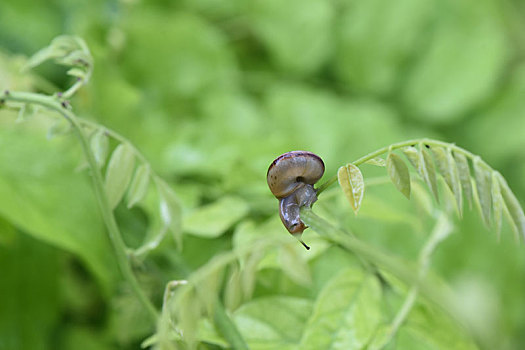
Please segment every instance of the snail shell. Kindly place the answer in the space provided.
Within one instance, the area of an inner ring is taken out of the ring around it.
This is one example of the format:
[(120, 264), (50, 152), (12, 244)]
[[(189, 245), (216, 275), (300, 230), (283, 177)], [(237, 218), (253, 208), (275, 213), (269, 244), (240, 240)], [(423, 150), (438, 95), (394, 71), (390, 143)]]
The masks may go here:
[(278, 199), (286, 197), (293, 193), (296, 190), (306, 184), (313, 185), (322, 177), (325, 169), (323, 161), (320, 157), (313, 153), (305, 151), (291, 151), (281, 155), (273, 161), (268, 170), (267, 175), (267, 180), (270, 190)]
[(321, 158), (313, 153), (305, 151), (291, 151), (280, 156), (273, 161), (268, 170), (267, 175), (267, 180), (270, 190), (279, 200), (279, 211), (282, 222), (289, 232), (293, 234), (301, 234), (307, 226), (300, 219), (300, 208), (304, 206), (310, 207), (317, 199), (316, 192), (313, 186), (323, 175), (325, 168), (324, 164)]

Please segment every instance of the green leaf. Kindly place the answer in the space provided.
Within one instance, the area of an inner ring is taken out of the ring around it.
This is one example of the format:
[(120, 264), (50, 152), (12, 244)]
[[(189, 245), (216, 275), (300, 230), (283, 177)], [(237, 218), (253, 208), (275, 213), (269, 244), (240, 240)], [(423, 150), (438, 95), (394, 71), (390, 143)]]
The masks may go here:
[(80, 152), (79, 147), (73, 147), (69, 138), (57, 139), (49, 143), (39, 130), (25, 128), (23, 123), (0, 128), (0, 164), (9, 165), (0, 167), (0, 215), (31, 236), (71, 253), (79, 259), (97, 279), (105, 292), (111, 291), (117, 280), (118, 273), (111, 248), (104, 227), (89, 178), (74, 171)]
[(472, 206), (472, 202), (473, 194), (469, 166), (468, 161), (464, 154), (458, 152), (454, 152), (454, 157), (457, 167), (458, 174), (460, 183), (461, 183), (462, 192), (465, 198), (467, 198), (470, 207)]
[(418, 149), (413, 146), (407, 146), (409, 147), (405, 147), (402, 149), (403, 153), (407, 158), (414, 168), (417, 170), (419, 169), (419, 162)]
[[(218, 300), (218, 294), (220, 296), (222, 284), (224, 280), (224, 266), (217, 262), (221, 257), (220, 253), (209, 258), (208, 264), (213, 267), (208, 272), (205, 279), (197, 282), (196, 290), (200, 301), (204, 304), (209, 315), (213, 314), (216, 305)], [(225, 297), (227, 300), (229, 291), (225, 290)], [(234, 265), (232, 272), (237, 268), (237, 274), (239, 269)]]
[[(403, 90), (404, 100), (412, 111), (411, 116), (425, 123), (449, 123), (466, 116), (466, 112), (491, 95), (495, 88), (509, 56), (509, 47), (504, 23), (501, 19), (495, 3), (491, 1), (478, 2), (475, 8), (462, 1), (452, 1), (445, 11), (432, 11), (432, 24), (421, 38), (425, 38), (426, 42), (418, 48), (417, 57), (411, 63), (409, 69), (405, 73)], [(453, 59), (450, 55), (451, 51), (455, 53)]]
[(501, 232), (502, 220), (502, 210), (505, 205), (504, 200), (502, 196), (498, 176), (496, 171), (492, 171), (492, 182), (491, 180), (492, 186), (491, 190), (492, 204), (492, 209), (494, 217), (494, 224), (497, 234), (498, 240), (499, 242)]
[[(141, 81), (141, 86), (147, 86), (158, 94), (174, 102), (181, 98), (195, 98), (196, 102), (212, 89), (221, 89), (235, 85), (238, 78), (235, 57), (227, 43), (229, 39), (225, 32), (205, 19), (198, 15), (182, 11), (172, 14), (167, 11), (136, 11), (123, 19), (122, 28), (127, 37), (136, 44), (125, 46), (126, 54), (123, 58), (122, 67), (124, 71), (131, 72), (137, 81)], [(155, 58), (155, 65), (144, 65), (144, 60), (150, 61)], [(164, 37), (169, 38), (170, 46), (158, 34), (163, 33)], [(185, 102), (179, 100), (183, 108)]]
[(481, 215), (484, 223), (489, 227), (491, 223), (491, 210), (492, 206), (491, 191), (491, 173), (487, 166), (483, 163), (480, 157), (476, 157), (473, 162), (474, 174), (475, 176), (476, 188), (479, 202), (481, 210)]
[(105, 185), (107, 195), (110, 207), (113, 209), (118, 205), (127, 189), (133, 174), (135, 156), (132, 148), (127, 144), (120, 144), (114, 151), (109, 161), (106, 172)]
[(28, 103), (24, 103), (20, 109), (19, 112), (16, 122), (21, 122), (25, 121), (33, 116), (37, 113), (38, 107), (37, 107), (32, 104)]
[(113, 345), (114, 339), (111, 339), (104, 330), (96, 329), (85, 325), (71, 324), (72, 325), (61, 326), (60, 333), (61, 333), (59, 345), (59, 348), (67, 349), (86, 350), (109, 350), (113, 349), (114, 343)]
[(148, 165), (143, 164), (136, 169), (135, 175), (129, 189), (128, 200), (128, 208), (132, 207), (143, 199), (146, 194), (148, 188), (150, 176), (150, 170)]
[[(62, 256), (66, 255), (61, 250), (51, 247), (43, 242), (26, 235), (12, 227), (10, 229), (15, 231), (15, 236), (8, 244), (0, 246), (0, 269), (2, 273), (2, 280), (0, 286), (0, 348), (5, 349), (45, 349), (49, 347), (49, 334), (59, 327), (63, 307), (60, 298), (63, 293), (59, 279), (64, 260)], [(2, 235), (8, 228), (7, 223), (2, 223)]]
[(378, 328), (372, 340), (367, 348), (367, 350), (379, 350), (383, 349), (388, 345), (391, 340), (392, 330), (392, 326), (388, 324), (383, 324), (378, 327)]
[(184, 231), (197, 236), (212, 238), (220, 236), (247, 214), (249, 209), (247, 203), (243, 200), (237, 197), (226, 196), (215, 202), (197, 209), (185, 217), (183, 221)]
[(453, 193), (456, 201), (456, 208), (459, 215), (461, 216), (462, 210), (462, 198), (460, 186), (459, 181), (459, 176), (457, 171), (457, 167), (452, 155), (450, 148), (445, 149), (441, 147), (432, 147), (432, 153), (434, 154), (437, 165), (439, 170), (451, 192)]
[(47, 135), (47, 139), (50, 140), (57, 136), (64, 135), (65, 135), (71, 132), (71, 125), (68, 121), (63, 118), (58, 118), (60, 119), (56, 119), (48, 130)]
[(288, 296), (265, 296), (267, 297), (258, 298), (240, 307), (234, 314), (234, 320), (239, 330), (243, 335), (251, 349), (277, 349), (290, 350), (297, 349), (297, 344), (299, 343), (303, 329), (312, 310), (312, 300)]
[(405, 323), (398, 332), (396, 339), (396, 348), (410, 350), (432, 350), (436, 349), (459, 350), (477, 350), (478, 348), (473, 340), (466, 335), (461, 327), (448, 316), (439, 310), (425, 303), (424, 306), (416, 305), (411, 311)]
[(443, 177), (450, 190), (454, 193), (452, 174), (449, 167), (447, 156), (447, 152), (441, 147), (432, 147), (431, 151), (434, 155), (436, 162), (439, 171)]
[(306, 258), (300, 253), (304, 253), (304, 249), (295, 244), (291, 245), (289, 244), (287, 245), (282, 245), (279, 250), (279, 265), (282, 269), (285, 274), (292, 280), (298, 284), (303, 286), (307, 286), (311, 284), (311, 275), (309, 267)]
[(386, 162), (387, 170), (390, 178), (393, 183), (398, 190), (406, 197), (410, 200), (410, 192), (411, 188), (410, 177), (408, 168), (403, 160), (396, 153), (389, 152)]
[(84, 69), (87, 67), (92, 67), (93, 64), (91, 55), (87, 46), (83, 39), (75, 36), (62, 35), (53, 39), (49, 46), (42, 49), (33, 55), (26, 64), (26, 68), (32, 68), (50, 59), (55, 59), (57, 63), (69, 66), (78, 66)]
[(462, 216), (463, 210), (463, 199), (460, 181), (459, 173), (455, 159), (450, 148), (447, 148), (446, 153), (448, 167), (451, 179), (452, 191), (454, 195), (456, 200), (457, 210), (459, 210), (459, 215)]
[(437, 189), (436, 172), (435, 167), (431, 156), (424, 145), (422, 143), (420, 146), (420, 163), (421, 168), (420, 172), (424, 175), (424, 179), (427, 184), (431, 190), (437, 202), (439, 203), (438, 188)]
[(513, 225), (512, 226), (516, 234), (521, 234), (525, 239), (525, 216), (522, 208), (518, 200), (508, 185), (506, 181), (501, 174), (497, 173), (496, 176), (498, 179), (500, 185), (501, 193), (508, 211), (512, 220)]
[(277, 65), (285, 71), (302, 75), (316, 72), (328, 59), (332, 51), (332, 21), (336, 15), (332, 3), (321, 0), (289, 0), (285, 2), (278, 0), (258, 0), (252, 2), (249, 8), (250, 23), (254, 34), (268, 49), (270, 56)]
[(78, 68), (72, 68), (67, 71), (68, 76), (69, 75), (80, 79), (85, 79), (87, 75), (86, 71), (82, 69)]
[(299, 348), (304, 349), (350, 350), (364, 348), (370, 341), (381, 321), (381, 288), (379, 283), (373, 275), (365, 275), (361, 270), (351, 269), (346, 269), (327, 283), (316, 300), (313, 312), (304, 331)]
[(100, 130), (95, 131), (91, 137), (90, 142), (90, 146), (95, 158), (95, 160), (99, 168), (100, 168), (105, 164), (108, 153), (109, 145), (109, 141), (107, 135), (103, 129), (98, 129)]
[[(181, 295), (176, 299), (175, 308), (177, 314), (180, 328), (184, 336), (183, 335), (184, 342), (188, 344), (188, 348), (192, 349), (195, 348), (196, 336), (199, 320), (201, 316), (202, 305), (196, 293), (193, 289), (181, 291)], [(184, 286), (183, 288), (192, 288), (190, 287)]]
[(160, 212), (161, 218), (164, 224), (172, 233), (179, 249), (182, 250), (182, 210), (180, 201), (172, 189), (163, 180), (157, 180), (156, 182), (160, 198)]
[(248, 300), (251, 299), (255, 286), (256, 279), (257, 275), (257, 271), (259, 263), (264, 256), (266, 252), (260, 250), (256, 250), (249, 255), (245, 260), (245, 262), (242, 266), (241, 275), (241, 283), (244, 297)]
[(128, 290), (113, 296), (111, 303), (111, 315), (110, 322), (108, 326), (114, 333), (117, 341), (124, 343), (128, 343), (135, 339), (142, 339), (150, 334), (151, 328), (151, 324), (148, 320), (148, 314), (146, 309), (141, 304), (137, 297), (129, 290)]
[(386, 165), (386, 163), (384, 159), (379, 157), (375, 157), (365, 162), (365, 164), (375, 165), (376, 166), (385, 167)]
[(359, 168), (351, 163), (339, 168), (337, 175), (339, 183), (346, 197), (350, 203), (353, 209), (356, 215), (361, 205), (364, 194), (365, 187), (363, 177), (361, 172)]
[[(82, 67), (78, 70), (84, 71), (88, 67), (92, 66), (92, 59), (89, 53), (79, 49), (71, 52), (66, 55), (62, 57), (57, 58), (56, 62), (63, 65), (68, 66), (73, 66)], [(71, 71), (70, 69), (68, 75)]]
[(32, 56), (29, 58), (24, 69), (24, 70), (29, 69), (35, 67), (48, 60), (56, 56), (56, 53), (49, 47), (45, 47), (37, 52)]
[(414, 52), (419, 52), (418, 42), (430, 16), (434, 16), (431, 2), (415, 0), (398, 0), (394, 2), (386, 0), (368, 0), (366, 1), (345, 1), (337, 4), (338, 19), (334, 27), (336, 48), (335, 60), (336, 78), (342, 80), (343, 86), (347, 86), (353, 91), (377, 96), (387, 95), (399, 86), (396, 82), (406, 74), (403, 63), (412, 56)]
[(243, 298), (243, 294), (241, 280), (241, 273), (237, 264), (232, 264), (231, 270), (226, 285), (224, 293), (224, 297), (225, 299), (224, 304), (227, 309), (231, 311), (235, 310), (242, 304)]
[(403, 148), (403, 152), (409, 160), (412, 165), (417, 171), (420, 176), (430, 189), (436, 200), (439, 204), (438, 190), (437, 187), (435, 170), (432, 158), (426, 149), (424, 144), (419, 145), (419, 150), (412, 146), (407, 147)]

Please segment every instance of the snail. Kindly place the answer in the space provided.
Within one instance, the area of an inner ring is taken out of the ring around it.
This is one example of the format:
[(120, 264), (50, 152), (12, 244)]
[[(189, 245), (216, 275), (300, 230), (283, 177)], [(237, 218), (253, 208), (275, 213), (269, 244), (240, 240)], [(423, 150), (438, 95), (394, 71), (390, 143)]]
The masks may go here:
[(267, 180), (270, 190), (279, 201), (279, 212), (281, 220), (289, 232), (301, 242), (306, 249), (310, 249), (299, 237), (307, 227), (300, 218), (300, 210), (302, 206), (310, 207), (317, 199), (317, 191), (312, 187), (323, 175), (325, 168), (324, 164), (321, 158), (313, 153), (305, 151), (293, 151), (282, 154), (271, 163), (267, 173)]

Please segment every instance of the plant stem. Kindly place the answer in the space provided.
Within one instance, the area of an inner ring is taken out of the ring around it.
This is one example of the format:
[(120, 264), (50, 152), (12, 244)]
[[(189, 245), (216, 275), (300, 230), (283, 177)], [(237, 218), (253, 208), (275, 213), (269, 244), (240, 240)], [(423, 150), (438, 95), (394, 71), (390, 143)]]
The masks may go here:
[(99, 171), (93, 154), (86, 136), (78, 119), (70, 110), (62, 106), (60, 102), (53, 97), (35, 93), (21, 92), (6, 92), (2, 98), (3, 100), (35, 104), (47, 108), (60, 114), (71, 123), (78, 137), (90, 167), (97, 201), (112, 244), (119, 268), (124, 278), (128, 283), (136, 296), (147, 311), (153, 323), (157, 322), (159, 314), (151, 302), (140, 287), (139, 283), (134, 275), (126, 254), (127, 248), (124, 242), (107, 198), (101, 173)]
[(228, 315), (222, 304), (221, 300), (217, 300), (214, 306), (214, 320), (216, 324), (219, 331), (229, 343), (233, 349), (240, 350), (248, 350), (249, 348), (246, 343), (236, 326), (232, 320)]
[[(453, 144), (435, 140), (424, 138), (420, 139), (415, 139), (401, 142), (386, 146), (381, 148), (358, 159), (351, 164), (358, 166), (374, 158), (382, 155), (392, 150), (394, 150), (409, 146), (420, 144), (424, 145), (442, 147), (450, 147), (454, 152), (463, 154), (467, 157), (472, 159), (476, 156), (470, 152), (464, 149)], [(325, 182), (318, 187), (317, 192), (317, 196), (324, 191), (332, 185), (338, 180), (337, 175), (334, 175)]]
[[(315, 231), (329, 241), (338, 245), (344, 249), (361, 257), (383, 270), (391, 273), (407, 284), (411, 285), (418, 282), (418, 276), (417, 269), (408, 262), (403, 262), (380, 251), (376, 248), (348, 234), (342, 230), (335, 227), (325, 220), (317, 215), (309, 208), (303, 207), (300, 214), (303, 221)], [(450, 305), (452, 298), (447, 291), (440, 287), (441, 284), (419, 281), (419, 288), (424, 295), (435, 303), (444, 307)], [(451, 311), (451, 306), (445, 309)]]
[(411, 288), (403, 304), (391, 324), (388, 334), (380, 345), (373, 348), (372, 350), (384, 348), (394, 337), (412, 309), (418, 296), (420, 285), (426, 275), (430, 265), (430, 259), (432, 254), (440, 242), (444, 240), (452, 231), (453, 227), (445, 214), (441, 213), (435, 226), (429, 238), (422, 249), (419, 255), (419, 269), (416, 283)]

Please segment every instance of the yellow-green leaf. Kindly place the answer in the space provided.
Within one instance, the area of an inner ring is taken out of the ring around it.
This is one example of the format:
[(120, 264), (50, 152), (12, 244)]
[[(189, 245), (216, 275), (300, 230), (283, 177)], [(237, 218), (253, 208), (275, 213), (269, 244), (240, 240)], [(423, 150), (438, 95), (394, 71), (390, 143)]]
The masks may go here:
[(454, 152), (454, 157), (457, 167), (458, 174), (460, 183), (462, 188), (462, 192), (465, 198), (467, 198), (470, 208), (472, 205), (472, 199), (473, 195), (471, 181), (469, 166), (468, 161), (464, 154), (458, 152)]
[(280, 246), (278, 257), (279, 264), (286, 275), (295, 282), (300, 285), (307, 286), (311, 284), (312, 282), (310, 270), (308, 263), (305, 257), (302, 253), (302, 247), (295, 244), (288, 244)]
[(132, 207), (141, 200), (142, 200), (147, 192), (148, 186), (149, 185), (150, 171), (148, 165), (142, 164), (136, 171), (132, 182), (131, 183), (128, 196), (128, 208)]
[(418, 150), (415, 147), (411, 146), (407, 146), (409, 147), (404, 147), (402, 150), (404, 154), (415, 169), (418, 170), (419, 168), (419, 154)]
[(383, 167), (387, 166), (386, 165), (386, 163), (384, 159), (379, 157), (375, 157), (365, 162), (367, 164)]
[(127, 189), (132, 177), (134, 166), (135, 157), (132, 148), (127, 144), (120, 144), (115, 150), (112, 155), (109, 162), (106, 173), (105, 184), (106, 192), (110, 207), (113, 209), (117, 206)]
[(339, 183), (351, 205), (356, 215), (360, 207), (364, 193), (365, 186), (362, 174), (358, 167), (352, 164), (348, 164), (339, 168), (338, 173), (338, 179)]
[(420, 151), (419, 156), (420, 160), (419, 163), (420, 167), (420, 171), (425, 181), (431, 190), (437, 202), (439, 203), (438, 188), (437, 189), (436, 173), (434, 164), (431, 156), (424, 145), (420, 144)]
[(459, 215), (462, 216), (463, 212), (463, 200), (461, 187), (457, 165), (450, 148), (447, 148), (446, 153), (447, 162), (448, 166), (448, 170), (450, 174), (451, 179), (452, 191), (454, 194), (456, 200), (457, 208), (459, 211)]
[(435, 157), (436, 162), (439, 171), (451, 191), (454, 192), (452, 181), (452, 175), (450, 172), (446, 150), (441, 147), (433, 147), (431, 150)]
[(419, 144), (419, 150), (412, 146), (410, 146), (403, 148), (403, 152), (412, 165), (417, 171), (420, 176), (430, 189), (439, 204), (439, 199), (438, 195), (434, 164), (433, 163), (430, 155), (423, 144)]
[(492, 205), (494, 220), (494, 225), (497, 233), (498, 241), (500, 238), (502, 222), (502, 212), (504, 204), (504, 201), (501, 193), (500, 184), (497, 176), (497, 172), (493, 171), (492, 174), (492, 186), (491, 190), (492, 200)]
[[(211, 267), (206, 274), (206, 278), (199, 281), (197, 281), (196, 288), (199, 298), (206, 308), (208, 314), (212, 314), (215, 306), (217, 303), (220, 292), (224, 279), (224, 266), (219, 262), (220, 258), (220, 255), (216, 255), (209, 260), (207, 265)], [(227, 298), (229, 291), (230, 290), (226, 289), (225, 293)], [(229, 283), (225, 286), (229, 287)]]
[(235, 263), (231, 265), (230, 274), (226, 285), (224, 299), (224, 305), (228, 310), (233, 311), (239, 307), (242, 304), (243, 298), (241, 279), (241, 273), (237, 264)]
[(521, 234), (525, 239), (525, 216), (522, 208), (518, 200), (513, 193), (509, 187), (505, 179), (498, 173), (496, 173), (496, 177), (498, 178), (501, 192), (504, 202), (512, 220), (512, 226), (516, 234)]
[(491, 210), (492, 206), (491, 191), (491, 173), (483, 163), (480, 157), (476, 157), (473, 162), (474, 174), (479, 203), (481, 210), (481, 215), (484, 222), (490, 228), (491, 218)]
[(265, 255), (262, 250), (257, 250), (250, 253), (250, 254), (246, 259), (241, 271), (241, 283), (244, 297), (247, 299), (251, 299), (254, 290), (257, 273), (257, 268), (260, 262)]
[(188, 214), (184, 219), (184, 231), (200, 237), (213, 238), (220, 236), (247, 214), (249, 209), (248, 204), (241, 198), (229, 196), (230, 197), (224, 197), (210, 204), (203, 206)]
[[(196, 291), (192, 290), (187, 291), (185, 290), (180, 292), (179, 296), (175, 301), (175, 308), (177, 315), (178, 325), (183, 333), (185, 342), (190, 350), (195, 348), (196, 336), (198, 326), (198, 322), (201, 317), (201, 311), (204, 307), (196, 294)], [(192, 288), (188, 286), (184, 286), (180, 288)]]
[(30, 118), (36, 114), (38, 109), (37, 107), (32, 104), (28, 103), (24, 103), (26, 104), (23, 104), (19, 111), (16, 121), (17, 122), (22, 122)]
[(373, 274), (364, 274), (361, 270), (353, 269), (344, 270), (326, 283), (316, 299), (313, 311), (306, 325), (298, 348), (303, 350), (334, 349), (364, 349), (371, 340), (382, 321), (381, 310), (381, 285)]
[(390, 152), (387, 157), (386, 163), (387, 169), (389, 175), (391, 180), (397, 189), (406, 197), (410, 200), (410, 193), (411, 189), (410, 176), (408, 168), (403, 160), (397, 154)]
[(452, 155), (450, 148), (445, 149), (441, 147), (433, 147), (432, 149), (439, 171), (443, 177), (447, 185), (453, 194), (455, 198), (456, 204), (456, 208), (460, 217), (462, 214), (462, 201), (461, 190), (459, 182), (459, 177), (457, 171), (457, 167)]
[(155, 181), (156, 182), (160, 197), (160, 211), (162, 222), (166, 225), (173, 235), (179, 249), (182, 250), (182, 208), (179, 200), (172, 189), (162, 180)]
[(68, 70), (66, 73), (67, 74), (74, 77), (81, 79), (85, 79), (87, 74), (85, 69), (83, 69), (75, 67)]
[(104, 130), (98, 129), (92, 136), (90, 140), (90, 146), (93, 153), (95, 157), (95, 160), (99, 168), (103, 166), (106, 160), (108, 152), (109, 146), (109, 141), (107, 136)]
[(60, 118), (55, 120), (55, 121), (48, 130), (47, 135), (46, 135), (48, 140), (53, 139), (55, 136), (64, 135), (70, 132), (71, 130), (71, 124), (63, 118)]

